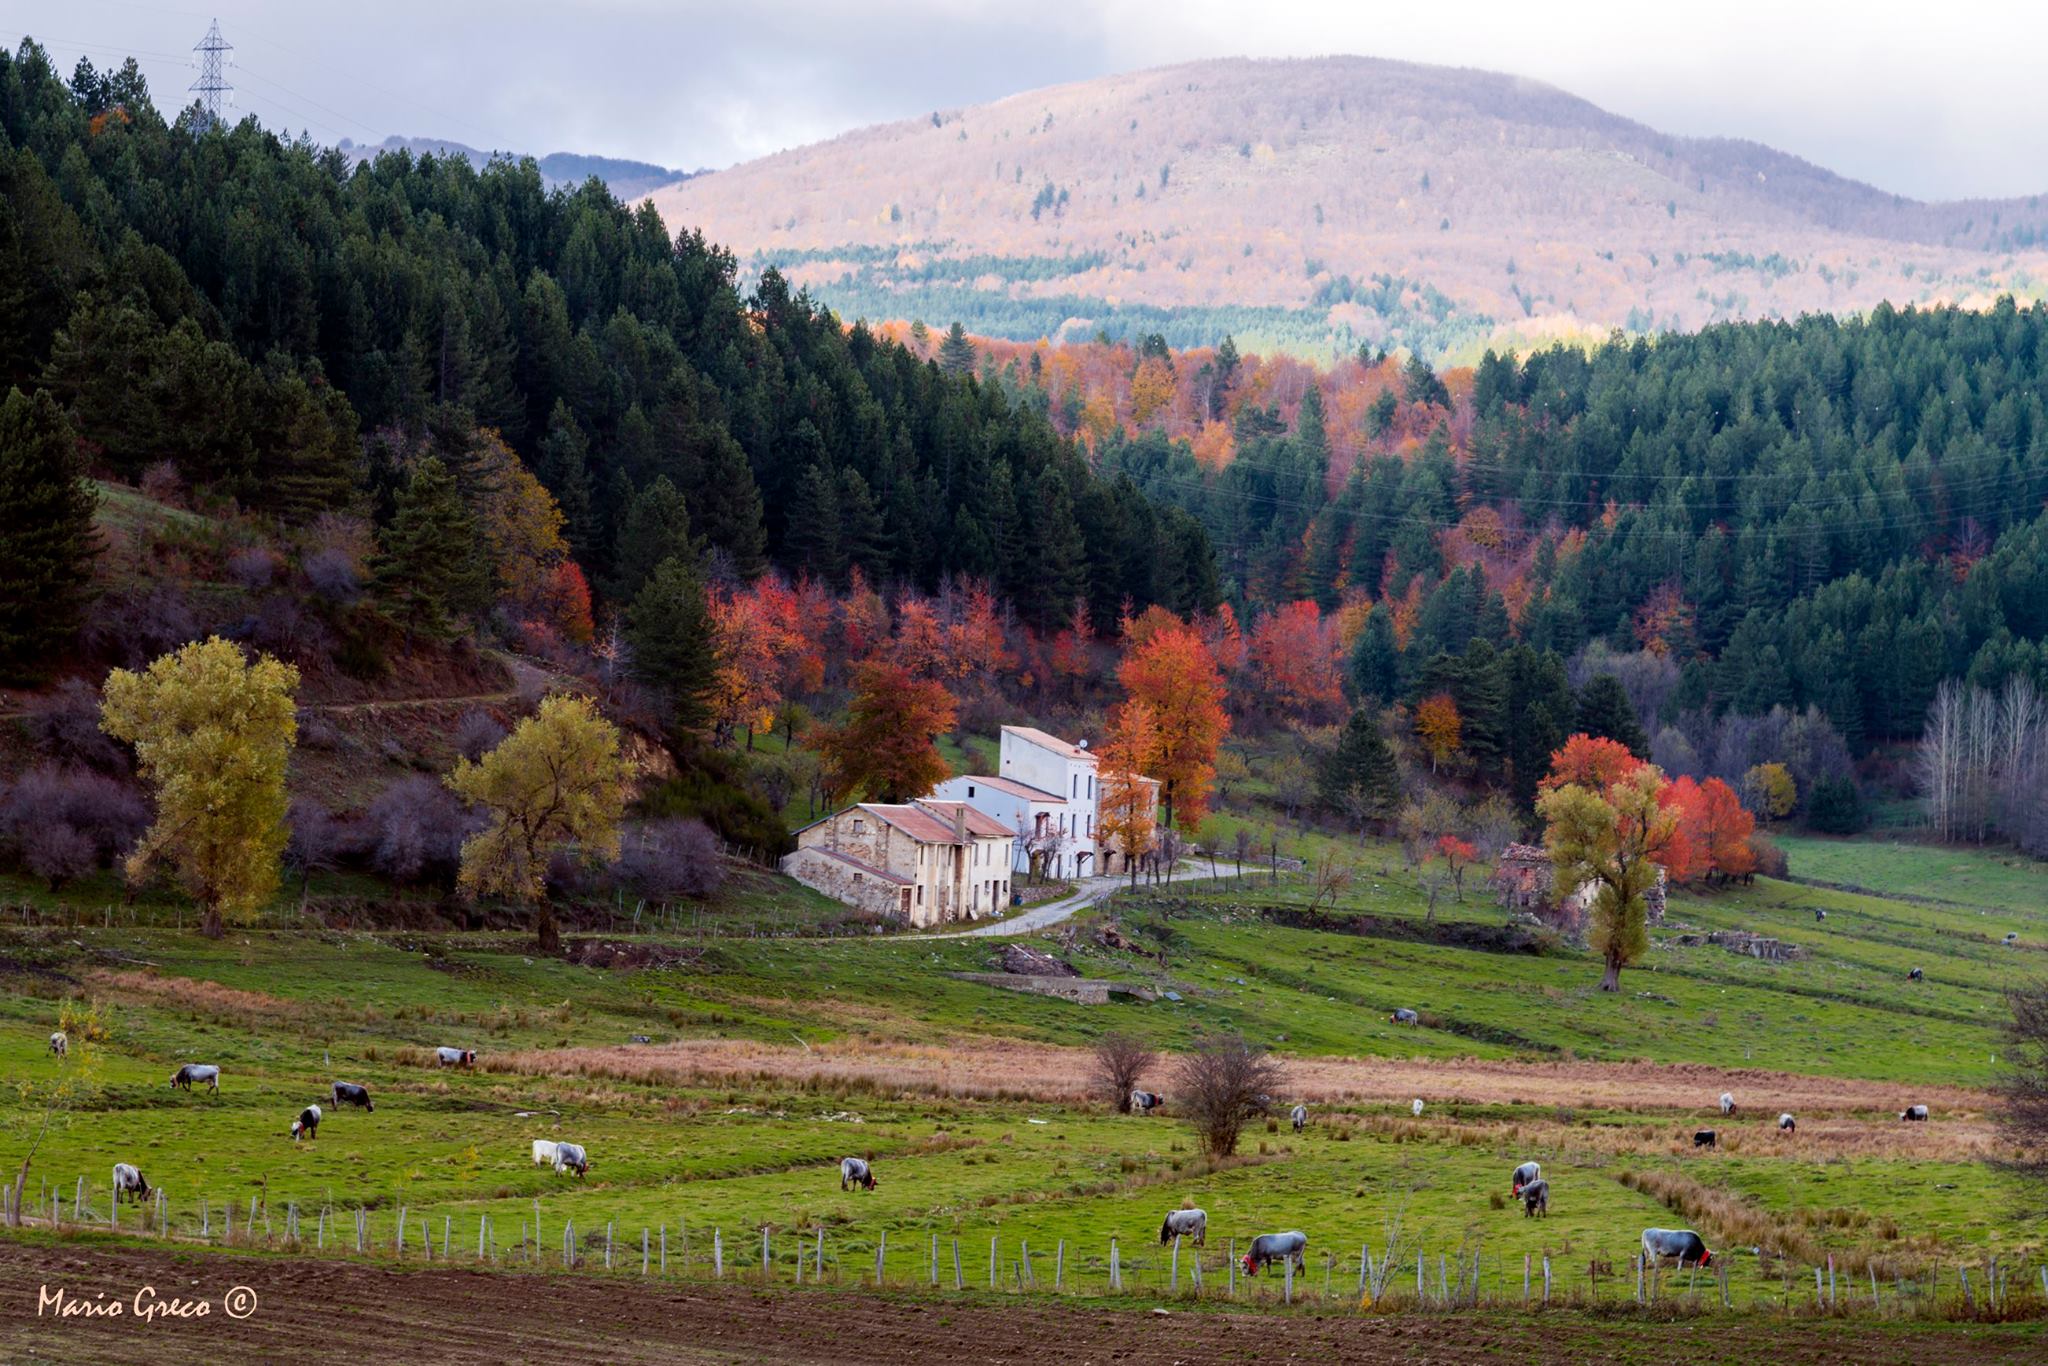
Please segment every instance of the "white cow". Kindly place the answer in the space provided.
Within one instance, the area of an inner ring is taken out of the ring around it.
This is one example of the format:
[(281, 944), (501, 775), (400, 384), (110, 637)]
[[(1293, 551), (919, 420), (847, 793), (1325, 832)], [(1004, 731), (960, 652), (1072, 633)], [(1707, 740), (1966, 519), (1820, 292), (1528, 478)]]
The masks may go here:
[(1175, 1236), (1185, 1237), (1198, 1246), (1204, 1245), (1206, 1237), (1206, 1214), (1204, 1210), (1196, 1208), (1171, 1211), (1164, 1219), (1160, 1233), (1160, 1244), (1170, 1244)]
[(574, 1143), (562, 1142), (556, 1145), (555, 1169), (558, 1173), (573, 1170), (582, 1178), (587, 1177), (589, 1160), (583, 1147)]
[(1412, 1115), (1417, 1118), (1421, 1117), (1425, 1109), (1424, 1100), (1417, 1098), (1412, 1101), (1411, 1108)]
[(1724, 1092), (1719, 1098), (1719, 1106), (1721, 1114), (1725, 1116), (1731, 1115), (1737, 1107), (1732, 1093)]
[(537, 1139), (532, 1141), (532, 1159), (535, 1165), (554, 1166), (557, 1161), (559, 1144), (554, 1141)]
[(52, 1033), (49, 1038), (49, 1050), (52, 1055), (62, 1058), (68, 1055), (68, 1036), (61, 1030)]
[(117, 1202), (123, 1193), (133, 1194), (138, 1202), (148, 1197), (150, 1188), (137, 1167), (129, 1163), (119, 1162), (112, 1166), (112, 1185), (114, 1197)]

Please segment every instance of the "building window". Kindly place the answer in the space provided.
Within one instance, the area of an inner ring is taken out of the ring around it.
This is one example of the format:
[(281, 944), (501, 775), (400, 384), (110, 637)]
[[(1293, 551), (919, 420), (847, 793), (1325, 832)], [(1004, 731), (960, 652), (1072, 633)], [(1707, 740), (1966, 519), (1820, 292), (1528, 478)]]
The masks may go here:
[(862, 834), (864, 829), (863, 822), (860, 818), (854, 818), (851, 824), (852, 834), (857, 835)]
[(1088, 779), (1088, 796), (1091, 801), (1095, 799), (1096, 794), (1095, 789), (1095, 778), (1091, 775)]
[(916, 897), (918, 905), (922, 905), (924, 900), (924, 888), (920, 885), (916, 890)]
[(967, 797), (970, 799), (974, 798), (976, 794), (976, 790), (973, 785), (969, 785), (967, 789)]
[(1078, 799), (1080, 788), (1079, 786), (1080, 782), (1079, 776), (1075, 775), (1072, 780), (1072, 790), (1071, 795)]

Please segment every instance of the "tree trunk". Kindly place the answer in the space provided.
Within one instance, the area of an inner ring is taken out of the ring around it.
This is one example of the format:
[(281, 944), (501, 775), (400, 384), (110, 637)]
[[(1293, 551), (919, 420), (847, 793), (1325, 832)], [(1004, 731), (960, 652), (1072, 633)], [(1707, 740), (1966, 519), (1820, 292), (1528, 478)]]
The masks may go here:
[(551, 957), (560, 954), (561, 944), (558, 923), (551, 904), (544, 900), (537, 909), (535, 926), (537, 945), (540, 952)]
[(1608, 992), (1618, 992), (1620, 988), (1620, 976), (1623, 964), (1621, 958), (1611, 954), (1607, 958), (1605, 972), (1599, 986), (1600, 990)]
[(224, 936), (224, 925), (218, 904), (208, 903), (203, 909), (201, 932), (204, 937), (217, 940)]

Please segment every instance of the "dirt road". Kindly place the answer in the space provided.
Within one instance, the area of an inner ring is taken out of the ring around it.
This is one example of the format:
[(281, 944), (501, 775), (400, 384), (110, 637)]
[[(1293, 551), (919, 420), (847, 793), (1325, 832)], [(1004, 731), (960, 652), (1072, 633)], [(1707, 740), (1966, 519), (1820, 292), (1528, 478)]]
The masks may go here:
[[(227, 1361), (500, 1363), (764, 1362), (971, 1363), (1051, 1362), (1143, 1366), (1215, 1362), (1439, 1363), (1600, 1360), (1770, 1363), (1781, 1366), (1888, 1360), (1942, 1363), (2039, 1361), (2044, 1342), (2040, 1327), (1931, 1329), (1847, 1323), (1788, 1325), (1773, 1319), (1700, 1319), (1664, 1323), (1600, 1321), (1569, 1314), (1362, 1317), (1348, 1312), (1293, 1315), (1093, 1309), (971, 1295), (943, 1300), (859, 1292), (640, 1283), (639, 1279), (390, 1268), (332, 1261), (0, 1242), (0, 1361), (174, 1364)], [(117, 1318), (57, 1318), (49, 1297), (58, 1289), (75, 1304), (122, 1304)], [(139, 1319), (133, 1306), (146, 1285), (142, 1305), (205, 1301), (205, 1317)]]

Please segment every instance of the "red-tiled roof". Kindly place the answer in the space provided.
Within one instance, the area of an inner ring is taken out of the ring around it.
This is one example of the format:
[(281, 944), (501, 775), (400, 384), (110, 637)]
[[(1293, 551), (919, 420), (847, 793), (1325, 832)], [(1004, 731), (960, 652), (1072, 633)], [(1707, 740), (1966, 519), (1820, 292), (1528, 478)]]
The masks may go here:
[(918, 842), (951, 844), (955, 842), (951, 820), (942, 821), (936, 816), (913, 805), (888, 805), (864, 803), (857, 808), (900, 830)]
[(967, 832), (971, 835), (990, 837), (1012, 837), (1016, 833), (1000, 821), (963, 802), (925, 799), (918, 802), (917, 806), (934, 814), (947, 823), (949, 840), (957, 811), (965, 812)]
[(1036, 728), (1006, 725), (1001, 728), (1004, 733), (1011, 733), (1028, 742), (1071, 759), (1093, 762), (1097, 757), (1092, 751), (1082, 748)]
[(1056, 794), (1004, 777), (989, 775), (966, 775), (964, 782), (983, 785), (1031, 801), (1050, 804), (1066, 804), (1067, 799)]

